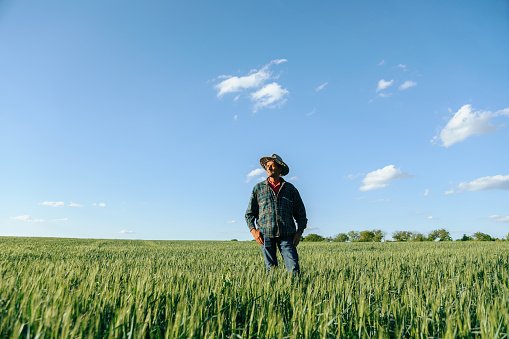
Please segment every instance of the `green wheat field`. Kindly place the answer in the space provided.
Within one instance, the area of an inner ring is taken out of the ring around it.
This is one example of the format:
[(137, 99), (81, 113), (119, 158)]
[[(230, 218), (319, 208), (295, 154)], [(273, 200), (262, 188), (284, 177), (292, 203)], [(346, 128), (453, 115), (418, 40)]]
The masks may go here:
[(509, 331), (509, 242), (373, 243), (303, 243), (299, 244), (302, 272), (301, 277), (291, 277), (282, 266), (266, 275), (259, 245), (253, 242), (218, 242), (18, 238), (2, 237), (0, 241), (0, 338), (372, 338), (507, 338)]

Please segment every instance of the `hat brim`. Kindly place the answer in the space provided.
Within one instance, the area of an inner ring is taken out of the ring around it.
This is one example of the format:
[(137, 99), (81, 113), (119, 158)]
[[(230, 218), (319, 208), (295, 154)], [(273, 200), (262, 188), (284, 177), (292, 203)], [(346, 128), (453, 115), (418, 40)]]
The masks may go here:
[(262, 167), (262, 168), (266, 169), (266, 163), (269, 161), (273, 161), (277, 163), (282, 167), (282, 171), (280, 175), (283, 176), (287, 175), (289, 172), (289, 168), (287, 164), (279, 160), (272, 157), (264, 157), (260, 158), (260, 163)]

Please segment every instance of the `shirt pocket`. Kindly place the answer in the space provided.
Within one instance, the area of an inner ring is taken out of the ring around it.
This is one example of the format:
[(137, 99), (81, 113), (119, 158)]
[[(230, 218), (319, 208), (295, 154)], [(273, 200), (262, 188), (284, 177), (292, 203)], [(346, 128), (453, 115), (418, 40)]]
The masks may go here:
[(285, 210), (286, 212), (290, 214), (292, 213), (293, 201), (290, 197), (284, 196), (282, 196), (280, 200), (281, 206), (282, 204), (281, 208)]

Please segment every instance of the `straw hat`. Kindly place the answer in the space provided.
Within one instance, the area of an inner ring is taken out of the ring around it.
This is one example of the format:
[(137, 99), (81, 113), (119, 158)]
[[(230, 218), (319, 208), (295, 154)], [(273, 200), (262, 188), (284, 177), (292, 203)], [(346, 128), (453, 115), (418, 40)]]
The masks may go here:
[(289, 168), (287, 164), (283, 161), (281, 157), (276, 154), (272, 154), (271, 156), (268, 156), (260, 158), (260, 163), (263, 168), (266, 169), (266, 163), (270, 161), (273, 161), (279, 164), (282, 168), (281, 176), (287, 175), (289, 172)]

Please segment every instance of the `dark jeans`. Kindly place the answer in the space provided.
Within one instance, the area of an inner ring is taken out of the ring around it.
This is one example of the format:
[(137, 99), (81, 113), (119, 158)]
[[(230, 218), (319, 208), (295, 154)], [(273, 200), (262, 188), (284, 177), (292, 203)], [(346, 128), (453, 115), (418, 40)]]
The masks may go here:
[(277, 237), (271, 238), (263, 234), (264, 245), (261, 246), (262, 252), (264, 257), (267, 270), (269, 270), (273, 267), (278, 266), (277, 255), (277, 248), (278, 248), (284, 260), (287, 270), (291, 273), (300, 273), (299, 261), (298, 254), (296, 248), (293, 243), (293, 236), (281, 237)]

